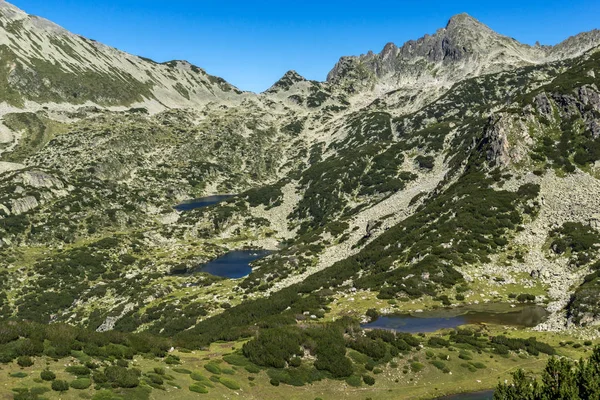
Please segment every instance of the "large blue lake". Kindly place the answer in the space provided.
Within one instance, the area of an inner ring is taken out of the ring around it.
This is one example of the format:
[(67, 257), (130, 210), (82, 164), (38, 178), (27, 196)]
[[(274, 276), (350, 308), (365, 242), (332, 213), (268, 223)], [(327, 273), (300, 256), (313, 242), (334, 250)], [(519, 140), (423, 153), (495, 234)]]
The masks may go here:
[(382, 316), (372, 322), (361, 325), (365, 328), (376, 329), (385, 329), (410, 333), (426, 333), (448, 328), (455, 328), (462, 325), (483, 323), (487, 324), (529, 327), (533, 327), (544, 321), (549, 313), (542, 306), (532, 305), (517, 306), (513, 308), (507, 304), (489, 304), (491, 305), (469, 306), (437, 310), (420, 313)]
[(199, 208), (205, 207), (219, 203), (230, 198), (235, 195), (214, 195), (187, 201), (173, 207), (178, 211), (187, 211)]
[(234, 279), (238, 279), (246, 276), (250, 274), (252, 270), (251, 263), (272, 253), (272, 251), (264, 250), (238, 250), (236, 251), (232, 251), (214, 260), (200, 266), (192, 271), (190, 272), (202, 272), (211, 274), (217, 276)]

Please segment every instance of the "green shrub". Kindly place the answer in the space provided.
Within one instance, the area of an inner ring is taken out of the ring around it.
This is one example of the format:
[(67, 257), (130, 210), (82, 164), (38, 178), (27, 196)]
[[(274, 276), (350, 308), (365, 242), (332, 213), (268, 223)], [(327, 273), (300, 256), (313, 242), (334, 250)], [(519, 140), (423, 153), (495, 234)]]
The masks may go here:
[(99, 364), (92, 361), (87, 361), (85, 364), (86, 367), (92, 370), (98, 369), (100, 366)]
[(125, 388), (131, 388), (139, 386), (139, 377), (141, 374), (139, 370), (132, 369), (128, 369), (123, 367), (115, 366), (109, 366), (105, 368), (104, 373), (109, 382), (112, 382), (114, 386)]
[(351, 377), (346, 378), (346, 383), (351, 386), (353, 387), (357, 387), (361, 386), (362, 382), (361, 377), (356, 375), (349, 376)]
[(418, 362), (412, 362), (410, 365), (412, 372), (417, 373), (423, 370), (425, 366), (422, 364)]
[(108, 382), (108, 377), (101, 371), (94, 371), (93, 375), (93, 379), (96, 384), (102, 384)]
[(549, 359), (543, 372), (541, 382), (520, 369), (513, 373), (513, 382), (507, 383), (499, 383), (495, 391), (495, 399), (508, 400), (525, 398), (534, 400), (563, 398), (567, 399), (598, 399), (598, 382), (600, 378), (600, 347), (596, 347), (588, 360), (582, 360), (577, 364), (565, 357), (560, 359), (553, 357)]
[(116, 365), (122, 367), (127, 368), (129, 365), (128, 361), (127, 361), (123, 359), (119, 359), (116, 361)]
[(65, 368), (65, 371), (73, 375), (78, 376), (87, 376), (91, 374), (91, 370), (88, 368), (84, 366), (70, 366)]
[(243, 345), (243, 353), (249, 360), (258, 365), (269, 367), (284, 368), (292, 356), (300, 353), (301, 336), (296, 330), (279, 328), (261, 330), (256, 338)]
[(224, 356), (223, 355), (223, 360), (229, 364), (231, 365), (240, 366), (244, 366), (248, 364), (248, 359), (242, 355), (240, 354), (228, 354)]
[(17, 364), (21, 367), (29, 367), (33, 365), (34, 363), (31, 357), (27, 356), (21, 356), (17, 358)]
[(445, 373), (449, 373), (450, 371), (446, 364), (443, 362), (438, 360), (434, 360), (430, 362), (433, 365), (438, 369)]
[(439, 337), (432, 337), (428, 340), (427, 344), (432, 347), (437, 348), (448, 347), (450, 343), (446, 340)]
[(41, 379), (45, 381), (52, 381), (56, 379), (56, 374), (51, 371), (47, 369), (45, 370), (43, 370), (40, 374)]
[(165, 358), (165, 363), (169, 365), (175, 365), (180, 364), (180, 360), (179, 357), (175, 356), (170, 354), (169, 356)]
[(122, 397), (117, 395), (111, 391), (109, 390), (104, 389), (97, 392), (93, 395), (92, 400), (120, 400), (124, 399)]
[(187, 369), (181, 368), (173, 368), (172, 370), (175, 372), (182, 374), (188, 374), (188, 375), (192, 373), (192, 371)]
[(51, 389), (47, 387), (43, 386), (35, 386), (30, 389), (30, 392), (35, 395), (41, 395), (43, 394), (51, 391)]
[(86, 389), (90, 387), (92, 383), (91, 379), (87, 378), (79, 378), (69, 383), (72, 388), (81, 390)]
[(295, 367), (299, 367), (301, 364), (301, 358), (297, 357), (294, 357), (290, 359), (289, 364), (290, 366)]
[(220, 383), (232, 390), (239, 390), (240, 388), (239, 384), (235, 381), (229, 378), (223, 377), (220, 378)]
[(191, 378), (196, 381), (204, 381), (208, 379), (199, 372), (195, 371), (190, 374), (190, 376)]
[(374, 385), (375, 383), (375, 378), (369, 375), (363, 375), (363, 379), (364, 383), (370, 386)]
[(148, 374), (147, 376), (153, 384), (159, 385), (163, 385), (164, 381), (164, 380), (161, 376), (157, 374), (151, 373), (152, 374)]
[(376, 309), (372, 308), (371, 308), (367, 310), (366, 315), (368, 317), (370, 321), (374, 321), (378, 319), (379, 317), (379, 313)]
[(259, 367), (253, 364), (251, 364), (244, 367), (246, 371), (247, 371), (250, 373), (255, 373), (255, 374), (260, 372), (261, 371)]
[(474, 372), (478, 369), (469, 363), (463, 363), (462, 362), (461, 367), (468, 369), (470, 372)]
[(416, 159), (419, 168), (431, 170), (434, 166), (434, 158), (430, 156), (417, 156)]
[(516, 299), (520, 302), (522, 303), (527, 302), (534, 302), (536, 297), (535, 295), (524, 293), (520, 294), (519, 294)]
[(15, 393), (12, 400), (32, 400), (45, 399), (39, 396), (51, 390), (49, 388), (37, 386), (30, 389), (22, 388), (14, 388), (12, 389)]
[(280, 381), (274, 378), (270, 379), (270, 384), (273, 386), (278, 386), (280, 385)]
[(189, 385), (189, 390), (193, 392), (205, 394), (208, 393), (208, 389), (202, 385), (197, 383), (190, 386)]
[(218, 375), (222, 372), (220, 368), (217, 364), (213, 363), (209, 363), (205, 365), (204, 366), (205, 369), (213, 374)]
[(54, 380), (52, 383), (51, 387), (53, 391), (63, 392), (69, 390), (69, 383), (63, 380)]
[(10, 376), (14, 378), (24, 378), (28, 376), (28, 374), (24, 372), (15, 372), (10, 374)]

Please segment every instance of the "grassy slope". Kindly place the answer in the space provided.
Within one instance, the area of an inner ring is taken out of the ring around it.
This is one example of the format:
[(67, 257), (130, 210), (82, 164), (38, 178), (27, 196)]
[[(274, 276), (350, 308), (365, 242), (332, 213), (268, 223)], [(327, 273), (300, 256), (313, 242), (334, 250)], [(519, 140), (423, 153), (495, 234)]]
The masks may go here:
[[(475, 354), (472, 361), (485, 364), (486, 368), (470, 372), (460, 365), (466, 361), (457, 358), (458, 353), (442, 349), (423, 348), (419, 352), (395, 359), (398, 364), (397, 368), (386, 367), (381, 374), (374, 375), (377, 383), (373, 386), (350, 387), (345, 381), (325, 380), (300, 387), (296, 387), (283, 384), (277, 387), (272, 386), (265, 371), (255, 374), (248, 373), (243, 367), (231, 366), (221, 360), (222, 356), (242, 347), (244, 341), (214, 343), (207, 350), (188, 353), (175, 352), (181, 359), (181, 365), (167, 365), (161, 360), (152, 360), (135, 357), (131, 365), (147, 373), (157, 367), (163, 367), (174, 379), (169, 383), (165, 381), (165, 390), (152, 389), (150, 396), (140, 395), (144, 390), (116, 390), (127, 399), (133, 398), (172, 399), (225, 398), (307, 400), (319, 397), (325, 400), (336, 399), (363, 400), (370, 397), (374, 399), (428, 399), (447, 394), (475, 391), (492, 388), (499, 382), (510, 377), (510, 373), (519, 368), (538, 373), (546, 366), (547, 356), (541, 355), (537, 357), (526, 355), (519, 356), (513, 353), (506, 357), (487, 353)], [(76, 358), (67, 358), (57, 362), (51, 359), (37, 358), (33, 367), (20, 368), (14, 363), (3, 366), (0, 376), (0, 395), (9, 396), (12, 388), (50, 387), (49, 382), (40, 382), (39, 373), (47, 367), (57, 374), (57, 379), (71, 381), (75, 378), (64, 371), (65, 366), (76, 364)], [(199, 372), (208, 378), (212, 375), (203, 367), (209, 362), (217, 361), (221, 367), (236, 371), (231, 375), (223, 374), (219, 376), (231, 379), (240, 385), (240, 390), (232, 390), (219, 383), (214, 383), (208, 394), (200, 394), (189, 391), (189, 386), (195, 383), (189, 375), (175, 372), (173, 368), (182, 368)], [(573, 340), (570, 336), (557, 333), (543, 333), (526, 330), (505, 330), (500, 327), (488, 327), (488, 333), (495, 335), (507, 332), (510, 337), (526, 338), (533, 336), (558, 348), (559, 355), (577, 359), (588, 354), (591, 348), (587, 345), (575, 350), (572, 346), (560, 347), (559, 342)], [(63, 394), (49, 392), (44, 395), (51, 399), (70, 399), (91, 398), (96, 392), (93, 387), (83, 390), (71, 389)], [(450, 355), (450, 360), (445, 362), (452, 374), (443, 373), (428, 362), (425, 354), (429, 351)], [(426, 366), (422, 372), (404, 374), (402, 368), (415, 356)], [(24, 378), (14, 378), (9, 375), (16, 372), (24, 372), (29, 375)]]

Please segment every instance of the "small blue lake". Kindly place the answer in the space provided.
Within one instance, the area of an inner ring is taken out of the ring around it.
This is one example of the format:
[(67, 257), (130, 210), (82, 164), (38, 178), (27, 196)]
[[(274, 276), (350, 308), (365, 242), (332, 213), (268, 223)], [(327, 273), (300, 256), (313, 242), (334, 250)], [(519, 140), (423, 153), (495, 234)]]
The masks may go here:
[(177, 205), (174, 208), (178, 211), (182, 212), (209, 206), (219, 203), (232, 197), (235, 195), (215, 195), (213, 196), (209, 196), (201, 198), (190, 200)]
[(234, 279), (238, 279), (246, 276), (250, 274), (252, 270), (250, 263), (267, 256), (272, 253), (272, 251), (266, 250), (239, 250), (237, 251), (231, 251), (216, 259), (200, 266), (192, 271), (190, 272), (202, 272), (211, 274), (216, 276)]
[(363, 328), (374, 329), (384, 329), (409, 333), (427, 333), (468, 324), (487, 324), (526, 327), (533, 327), (544, 321), (549, 313), (544, 308), (536, 305), (519, 306), (512, 308), (507, 304), (489, 304), (491, 305), (470, 306), (436, 310), (419, 313), (382, 316), (371, 322), (362, 325)]
[(437, 398), (434, 400), (493, 400), (493, 396), (494, 390), (488, 390), (490, 391), (485, 391), (469, 393), (459, 394), (448, 396)]

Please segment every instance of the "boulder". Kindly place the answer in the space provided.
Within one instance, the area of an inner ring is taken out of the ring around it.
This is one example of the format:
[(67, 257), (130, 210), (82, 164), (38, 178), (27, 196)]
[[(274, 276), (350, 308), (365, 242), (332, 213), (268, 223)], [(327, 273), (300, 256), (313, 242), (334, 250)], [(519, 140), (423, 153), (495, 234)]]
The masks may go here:
[(21, 214), (38, 207), (39, 204), (36, 198), (32, 196), (28, 196), (23, 198), (12, 200), (11, 205), (11, 210), (13, 214), (17, 215)]
[(534, 99), (536, 109), (540, 114), (545, 116), (546, 118), (551, 119), (553, 115), (553, 110), (550, 101), (545, 93), (539, 93)]

